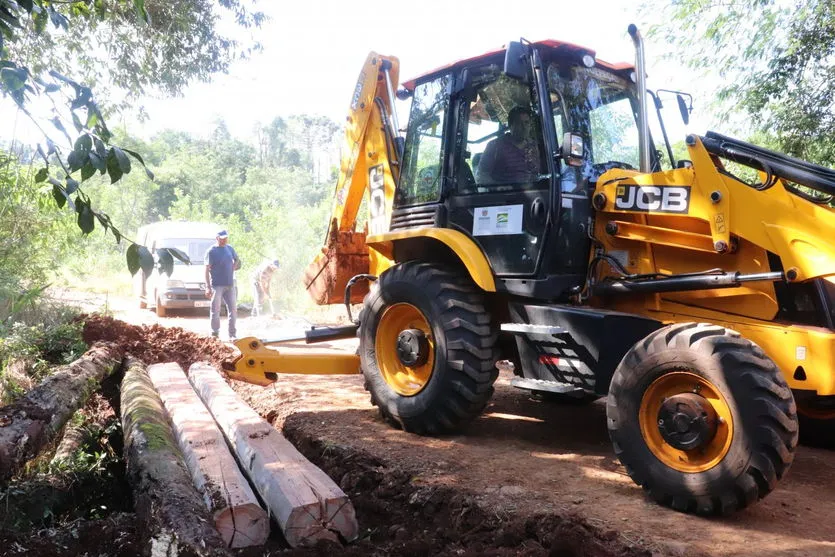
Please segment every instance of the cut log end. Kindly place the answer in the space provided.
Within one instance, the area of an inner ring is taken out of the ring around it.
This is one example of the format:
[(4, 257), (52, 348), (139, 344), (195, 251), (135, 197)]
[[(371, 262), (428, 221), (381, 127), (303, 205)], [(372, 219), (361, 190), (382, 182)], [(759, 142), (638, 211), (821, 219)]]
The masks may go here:
[(269, 536), (270, 525), (269, 518), (261, 507), (255, 503), (225, 508), (214, 513), (214, 524), (227, 546), (231, 548), (239, 548), (262, 545)]

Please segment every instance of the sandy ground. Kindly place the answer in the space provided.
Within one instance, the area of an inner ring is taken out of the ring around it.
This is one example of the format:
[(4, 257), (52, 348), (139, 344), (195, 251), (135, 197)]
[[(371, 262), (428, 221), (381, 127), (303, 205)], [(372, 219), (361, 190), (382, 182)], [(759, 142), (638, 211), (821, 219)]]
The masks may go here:
[[(599, 401), (579, 408), (531, 400), (526, 393), (510, 387), (508, 376), (501, 376), (491, 403), (484, 414), (459, 435), (436, 438), (422, 437), (393, 429), (382, 421), (362, 386), (362, 376), (339, 377), (284, 375), (271, 387), (259, 387), (236, 383), (236, 389), (254, 408), (286, 432), (350, 454), (362, 454), (388, 466), (409, 472), (413, 487), (452, 488), (471, 495), (500, 519), (538, 515), (577, 516), (629, 547), (646, 549), (652, 555), (695, 556), (835, 556), (835, 512), (831, 502), (835, 497), (835, 453), (799, 446), (790, 474), (767, 499), (728, 518), (707, 519), (686, 515), (655, 505), (634, 485), (614, 456), (606, 433), (605, 406)], [(204, 335), (208, 329), (208, 316), (201, 314), (159, 318), (148, 310), (138, 310), (127, 300), (109, 298), (107, 309), (117, 318), (131, 323), (181, 327)], [(303, 328), (304, 321), (289, 322), (241, 317), (238, 337), (250, 335), (265, 338)], [(101, 297), (78, 298), (88, 311), (100, 307)], [(354, 351), (356, 341), (350, 340), (328, 345), (333, 349)]]

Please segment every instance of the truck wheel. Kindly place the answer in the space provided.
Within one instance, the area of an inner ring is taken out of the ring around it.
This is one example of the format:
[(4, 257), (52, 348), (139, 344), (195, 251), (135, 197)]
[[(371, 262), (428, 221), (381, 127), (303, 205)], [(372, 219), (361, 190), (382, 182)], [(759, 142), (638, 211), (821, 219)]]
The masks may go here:
[(615, 452), (634, 481), (660, 503), (680, 511), (707, 515), (728, 514), (755, 502), (769, 493), (791, 466), (798, 437), (797, 413), (793, 396), (780, 371), (758, 346), (731, 330), (710, 324), (684, 323), (663, 327), (640, 341), (624, 357), (613, 376), (607, 401), (608, 428)]
[(365, 298), (360, 331), (360, 354), (366, 388), (385, 419), (407, 431), (423, 435), (452, 431), (480, 414), (493, 392), (493, 384), (497, 377), (495, 344), (496, 340), (481, 294), (469, 278), (425, 263), (407, 262), (393, 267), (381, 275), (376, 285)]
[(166, 308), (162, 305), (160, 300), (157, 297), (156, 304), (156, 315), (160, 317), (166, 317), (167, 313)]

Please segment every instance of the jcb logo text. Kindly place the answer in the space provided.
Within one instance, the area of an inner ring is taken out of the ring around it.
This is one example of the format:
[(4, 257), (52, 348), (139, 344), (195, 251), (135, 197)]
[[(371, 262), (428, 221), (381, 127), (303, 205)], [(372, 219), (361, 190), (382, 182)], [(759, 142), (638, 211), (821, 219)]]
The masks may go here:
[(690, 198), (690, 186), (642, 186), (618, 185), (615, 204), (617, 209), (632, 211), (677, 213), (684, 214), (688, 213)]

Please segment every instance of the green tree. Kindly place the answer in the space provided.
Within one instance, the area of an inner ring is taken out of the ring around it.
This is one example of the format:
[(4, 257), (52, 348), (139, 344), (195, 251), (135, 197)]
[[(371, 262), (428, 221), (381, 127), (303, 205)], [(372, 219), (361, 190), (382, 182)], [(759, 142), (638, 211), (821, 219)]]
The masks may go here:
[[(265, 18), (264, 13), (252, 9), (250, 0), (78, 0), (62, 2), (45, 0), (12, 1), (0, 0), (0, 27), (14, 28), (7, 46), (7, 58), (37, 75), (55, 71), (83, 81), (95, 89), (99, 98), (123, 96), (121, 107), (149, 92), (177, 95), (193, 80), (208, 81), (213, 74), (226, 71), (233, 60), (248, 56), (260, 47), (257, 42), (243, 44), (229, 34), (231, 27), (218, 25), (224, 19), (233, 19), (239, 28), (259, 27)], [(48, 33), (50, 22), (61, 28), (62, 32)], [(3, 11), (15, 17), (16, 21), (2, 15)], [(14, 9), (16, 5), (26, 13)]]
[[(145, 166), (143, 158), (135, 151), (109, 144), (112, 136), (90, 86), (82, 83), (107, 83), (130, 99), (138, 97), (152, 84), (166, 94), (177, 94), (192, 79), (206, 80), (212, 73), (225, 70), (231, 58), (241, 53), (239, 44), (220, 33), (215, 5), (208, 0), (87, 0), (65, 1), (39, 0), (0, 0), (0, 93), (13, 99), (18, 106), (44, 133), (47, 148), (37, 147), (44, 165), (35, 176), (35, 183), (49, 183), (56, 205), (67, 206), (76, 213), (76, 222), (84, 234), (91, 233), (97, 223), (120, 243), (122, 234), (107, 214), (93, 209), (90, 196), (80, 186), (98, 174), (109, 178), (112, 184), (132, 170), (132, 159)], [(53, 140), (29, 108), (35, 95), (53, 98), (54, 115), (45, 119), (60, 133), (61, 141)], [(259, 26), (264, 15), (249, 10), (240, 0), (221, 0), (220, 7), (231, 12), (240, 26)], [(149, 269), (153, 262), (146, 248), (132, 244), (127, 250), (128, 266), (133, 274), (141, 266)], [(182, 257), (174, 250), (159, 252), (159, 264), (166, 269), (173, 265), (172, 257)], [(54, 99), (61, 94), (66, 94), (66, 108), (62, 113)], [(67, 130), (69, 121), (78, 135), (73, 139)], [(73, 80), (66, 74), (79, 73)], [(154, 178), (146, 166), (147, 177)]]
[(757, 132), (773, 139), (779, 149), (791, 155), (830, 166), (835, 165), (835, 4), (830, 0), (810, 0), (800, 3), (789, 3), (770, 0), (721, 2), (714, 0), (674, 0), (669, 6), (662, 23), (653, 29), (653, 34), (666, 38), (674, 48), (675, 55), (693, 69), (722, 77), (723, 84), (718, 95), (725, 121), (741, 110)]

